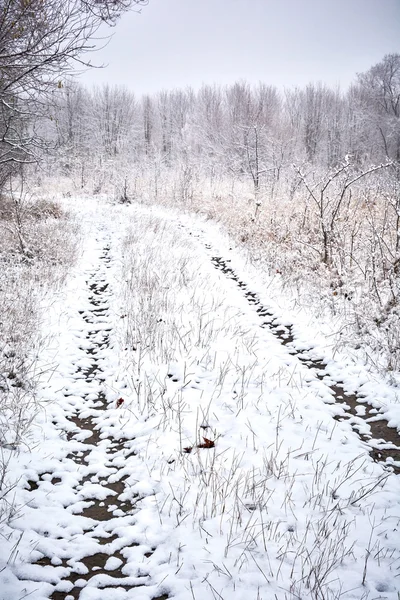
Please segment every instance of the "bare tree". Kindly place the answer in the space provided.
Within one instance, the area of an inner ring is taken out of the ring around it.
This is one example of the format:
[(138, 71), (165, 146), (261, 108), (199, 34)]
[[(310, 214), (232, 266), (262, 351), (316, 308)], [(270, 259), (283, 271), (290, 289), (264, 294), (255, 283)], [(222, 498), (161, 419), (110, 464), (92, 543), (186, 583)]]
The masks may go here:
[(321, 180), (311, 182), (300, 167), (294, 167), (300, 179), (306, 188), (310, 197), (316, 206), (322, 240), (322, 252), (321, 254), (322, 262), (328, 266), (332, 266), (332, 250), (335, 237), (335, 227), (347, 195), (353, 185), (361, 179), (370, 174), (376, 171), (392, 166), (392, 162), (369, 167), (368, 169), (361, 171), (355, 170), (350, 157), (347, 155), (341, 165), (334, 169), (327, 172)]
[(385, 56), (381, 62), (375, 65), (367, 72), (358, 76), (359, 84), (364, 92), (365, 110), (373, 124), (374, 129), (378, 134), (384, 154), (388, 158), (400, 162), (400, 54), (390, 54)]
[(62, 86), (62, 78), (70, 74), (77, 68), (89, 67), (92, 63), (85, 57), (96, 48), (94, 37), (103, 23), (114, 26), (121, 14), (132, 7), (146, 4), (148, 0), (0, 0), (0, 166), (3, 178), (19, 164), (36, 161), (41, 138), (34, 129), (32, 117), (43, 116), (43, 98)]

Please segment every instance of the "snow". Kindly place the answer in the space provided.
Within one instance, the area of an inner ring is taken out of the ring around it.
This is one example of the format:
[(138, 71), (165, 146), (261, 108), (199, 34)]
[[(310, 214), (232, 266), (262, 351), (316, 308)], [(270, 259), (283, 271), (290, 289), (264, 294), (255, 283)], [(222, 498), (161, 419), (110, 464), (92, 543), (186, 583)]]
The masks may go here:
[[(373, 405), (392, 427), (400, 428), (399, 392), (352, 358), (329, 347), (329, 323), (321, 323), (279, 298), (274, 278), (266, 278), (214, 223), (155, 207), (107, 205), (97, 201), (69, 201), (83, 228), (82, 256), (65, 285), (50, 302), (43, 328), (48, 332), (48, 345), (42, 352), (41, 412), (35, 417), (33, 446), (10, 455), (18, 509), (11, 522), (3, 525), (0, 567), (0, 599), (49, 598), (55, 590), (68, 596), (74, 586), (67, 581), (72, 572), (79, 576), (73, 585), (81, 587), (80, 600), (151, 600), (164, 594), (177, 600), (197, 599), (376, 598), (398, 599), (400, 483), (391, 466), (400, 466), (389, 457), (386, 465), (372, 461), (369, 444), (358, 436), (349, 422), (332, 418), (343, 414), (343, 406), (336, 404), (328, 384), (342, 380), (345, 392), (362, 391), (364, 401), (357, 409), (357, 423), (366, 433), (365, 403)], [(264, 326), (255, 305), (250, 305), (235, 281), (213, 267), (212, 256), (221, 256), (274, 316), (274, 323), (293, 327), (294, 342), (286, 347)], [(323, 381), (296, 357), (295, 350), (326, 363)], [(107, 556), (101, 570), (87, 581), (85, 558), (102, 553)], [(69, 419), (77, 415), (92, 422), (81, 428)], [(89, 378), (85, 375), (95, 356), (97, 367)], [(109, 286), (96, 296), (89, 285)], [(93, 508), (103, 510), (101, 520), (90, 516)], [(37, 482), (37, 489), (30, 490), (29, 481)], [(33, 564), (47, 557), (48, 564)], [(205, 439), (214, 443), (200, 448)]]

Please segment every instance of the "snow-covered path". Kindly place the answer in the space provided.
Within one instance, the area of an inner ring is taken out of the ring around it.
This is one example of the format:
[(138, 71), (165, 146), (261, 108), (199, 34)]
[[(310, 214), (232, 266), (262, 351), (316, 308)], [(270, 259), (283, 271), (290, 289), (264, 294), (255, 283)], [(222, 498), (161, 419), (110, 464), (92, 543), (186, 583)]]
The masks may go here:
[[(268, 286), (213, 225), (163, 211), (141, 207), (102, 207), (85, 208), (85, 250), (66, 291), (47, 320), (54, 342), (43, 355), (43, 363), (59, 364), (43, 386), (42, 398), (46, 408), (37, 421), (37, 446), (14, 462), (18, 480), (18, 500), (24, 504), (12, 523), (3, 551), (17, 549), (0, 575), (0, 599), (104, 600), (205, 599), (385, 598), (397, 600), (400, 589), (400, 495), (398, 449), (378, 439), (364, 417), (373, 417), (380, 432), (399, 422), (394, 390), (368, 376), (362, 366), (334, 360), (315, 341), (312, 329), (298, 326), (268, 298)], [(351, 404), (351, 417), (347, 417), (343, 401)]]

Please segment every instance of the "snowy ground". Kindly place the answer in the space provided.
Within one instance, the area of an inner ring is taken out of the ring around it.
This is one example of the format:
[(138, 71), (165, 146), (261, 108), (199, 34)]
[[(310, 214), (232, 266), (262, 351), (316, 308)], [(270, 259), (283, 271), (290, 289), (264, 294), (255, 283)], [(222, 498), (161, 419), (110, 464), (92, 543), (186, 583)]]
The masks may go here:
[[(153, 208), (103, 205), (87, 201), (76, 204), (85, 239), (81, 260), (49, 312), (44, 325), (52, 342), (42, 355), (42, 412), (36, 417), (33, 447), (11, 458), (17, 507), (12, 522), (2, 526), (0, 578), (0, 599), (68, 600), (239, 599), (398, 599), (400, 591), (400, 493), (398, 452), (388, 440), (377, 439), (364, 417), (400, 430), (400, 405), (397, 391), (342, 355), (333, 357), (319, 328), (304, 314), (284, 311), (273, 294), (274, 282), (263, 277), (213, 224)], [(346, 397), (358, 403), (346, 417)]]

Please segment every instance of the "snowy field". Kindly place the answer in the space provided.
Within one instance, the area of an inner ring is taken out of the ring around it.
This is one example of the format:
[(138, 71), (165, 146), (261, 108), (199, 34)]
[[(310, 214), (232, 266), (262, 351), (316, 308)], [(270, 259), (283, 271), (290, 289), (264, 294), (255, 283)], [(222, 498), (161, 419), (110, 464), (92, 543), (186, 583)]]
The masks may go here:
[[(215, 224), (155, 207), (113, 205), (78, 198), (68, 204), (83, 229), (81, 255), (64, 287), (50, 303), (43, 326), (48, 342), (40, 357), (40, 411), (34, 420), (29, 447), (21, 446), (18, 453), (3, 447), (4, 460), (12, 465), (7, 476), (17, 483), (6, 499), (15, 507), (10, 521), (2, 523), (0, 574), (0, 600), (128, 600), (211, 600), (400, 599), (400, 457), (391, 443), (373, 436), (365, 412), (373, 422), (386, 419), (390, 428), (400, 428), (400, 393), (347, 355), (335, 353), (329, 340), (330, 326), (298, 310), (288, 310), (289, 300), (279, 298), (277, 281), (260, 273)], [(332, 390), (341, 382), (344, 401), (356, 392), (360, 402), (351, 418), (344, 417), (346, 407)]]

